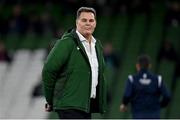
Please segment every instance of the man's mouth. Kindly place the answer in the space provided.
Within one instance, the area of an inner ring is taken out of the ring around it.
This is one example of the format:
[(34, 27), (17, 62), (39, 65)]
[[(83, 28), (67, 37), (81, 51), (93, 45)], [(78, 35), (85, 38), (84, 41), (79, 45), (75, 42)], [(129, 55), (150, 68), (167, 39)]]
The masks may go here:
[(91, 28), (85, 28), (85, 30), (91, 30)]

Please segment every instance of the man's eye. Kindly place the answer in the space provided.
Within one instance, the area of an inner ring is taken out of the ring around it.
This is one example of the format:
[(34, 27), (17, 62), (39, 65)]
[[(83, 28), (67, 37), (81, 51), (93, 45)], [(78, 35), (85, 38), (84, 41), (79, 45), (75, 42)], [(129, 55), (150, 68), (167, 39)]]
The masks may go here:
[(94, 19), (90, 19), (92, 20), (89, 20), (89, 22), (94, 22)]
[(83, 22), (84, 22), (88, 21), (85, 19), (80, 20)]

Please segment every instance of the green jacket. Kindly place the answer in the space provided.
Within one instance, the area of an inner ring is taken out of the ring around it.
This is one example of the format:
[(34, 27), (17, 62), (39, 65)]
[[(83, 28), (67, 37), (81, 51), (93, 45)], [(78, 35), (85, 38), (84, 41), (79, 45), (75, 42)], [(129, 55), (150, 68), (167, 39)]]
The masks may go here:
[[(61, 39), (57, 41), (57, 42), (49, 54), (43, 68), (42, 74), (45, 97), (48, 103), (53, 105), (53, 109), (76, 109), (81, 110), (87, 112), (89, 112), (90, 108), (90, 103), (91, 81), (91, 69), (89, 61), (86, 53), (84, 48), (75, 31), (76, 30), (70, 30), (64, 34)], [(103, 49), (101, 44), (100, 41), (96, 40), (96, 45), (95, 45), (97, 53), (97, 56), (99, 64), (99, 69), (98, 84), (99, 88), (98, 93), (100, 113), (104, 113), (106, 110), (106, 83), (104, 77), (104, 73), (105, 65), (104, 67)]]

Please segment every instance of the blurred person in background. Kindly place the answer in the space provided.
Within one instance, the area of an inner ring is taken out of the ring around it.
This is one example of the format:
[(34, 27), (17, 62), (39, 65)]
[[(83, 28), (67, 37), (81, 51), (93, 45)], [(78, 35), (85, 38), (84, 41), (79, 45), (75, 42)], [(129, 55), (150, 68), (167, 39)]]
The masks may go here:
[(175, 70), (173, 76), (173, 80), (171, 84), (171, 88), (172, 92), (174, 92), (177, 86), (176, 86), (178, 81), (177, 81), (180, 76), (180, 58), (178, 58), (178, 60), (175, 65)]
[(177, 1), (173, 1), (169, 2), (167, 9), (166, 15), (165, 18), (165, 25), (168, 26), (172, 26), (176, 27), (180, 25), (180, 3)]
[(160, 117), (160, 109), (167, 106), (170, 101), (170, 94), (165, 85), (163, 81), (162, 76), (154, 74), (151, 72), (150, 72), (149, 68), (151, 67), (150, 60), (149, 56), (145, 55), (142, 55), (138, 57), (137, 65), (136, 63), (137, 74), (133, 75), (129, 75), (128, 78), (124, 94), (122, 101), (122, 103), (120, 106), (120, 111), (123, 112), (127, 110), (127, 107), (128, 103), (132, 103), (131, 104), (132, 117), (135, 119), (148, 119), (152, 118), (159, 119)]
[(0, 5), (0, 36), (3, 40), (4, 39), (7, 37), (8, 29), (8, 20), (4, 18), (2, 14), (3, 14), (3, 10), (4, 10)]
[(171, 84), (171, 88), (172, 94), (175, 89), (177, 81), (177, 79), (180, 75), (180, 64), (179, 55), (177, 51), (175, 49), (173, 45), (170, 41), (166, 40), (167, 41), (163, 41), (163, 43), (161, 45), (157, 58), (157, 63), (158, 61), (157, 65), (160, 65), (160, 62), (163, 60), (167, 60), (175, 64), (175, 69), (174, 71), (172, 80)]
[(128, 8), (130, 13), (136, 14), (137, 13), (144, 13), (146, 15), (150, 15), (151, 9), (151, 3), (152, 5), (151, 0), (128, 0), (128, 2), (127, 3), (129, 8)]
[(48, 11), (43, 13), (40, 16), (36, 11), (32, 10), (30, 13), (29, 17), (30, 17), (29, 27), (29, 31), (36, 35), (37, 36), (52, 36), (57, 30), (55, 29), (57, 29), (53, 18), (52, 17), (49, 13)]
[(0, 41), (0, 61), (4, 61), (10, 63), (12, 59), (11, 58), (3, 42), (4, 41)]
[(113, 95), (112, 91), (114, 91), (114, 85), (116, 85), (117, 81), (118, 70), (120, 66), (121, 62), (121, 60), (118, 52), (116, 52), (113, 48), (112, 43), (108, 42), (104, 44), (104, 57), (107, 69), (106, 70), (107, 79), (108, 85), (107, 83), (108, 87), (108, 103), (110, 106), (112, 99), (112, 95)]
[[(62, 8), (62, 13), (63, 15), (67, 15), (73, 11), (77, 10), (75, 9), (77, 8), (81, 5), (81, 1), (79, 0), (61, 0), (61, 6), (63, 9)], [(68, 8), (68, 9), (67, 10), (67, 8)]]
[(41, 19), (43, 27), (43, 31), (44, 35), (49, 35), (47, 34), (53, 35), (57, 30), (56, 25), (54, 20), (49, 12), (45, 12), (41, 15)]
[(111, 43), (106, 43), (104, 46), (104, 58), (107, 65), (114, 69), (118, 69), (120, 65), (120, 58), (116, 53), (113, 48), (113, 47)]
[(127, 13), (127, 8), (128, 10), (127, 5), (127, 1), (125, 0), (106, 0), (105, 4), (106, 6), (106, 8), (104, 9), (108, 9), (104, 11), (106, 11), (106, 14), (109, 13), (113, 16), (115, 15), (115, 16), (119, 14), (119, 13), (122, 14), (120, 13), (125, 14)]
[(170, 41), (166, 40), (162, 42), (164, 43), (161, 44), (160, 51), (159, 49), (157, 60), (159, 64), (160, 62), (160, 61), (164, 59), (172, 62), (176, 62), (178, 58), (178, 55), (173, 45)]
[(21, 5), (19, 4), (15, 5), (14, 5), (12, 13), (12, 16), (10, 16), (9, 21), (9, 32), (12, 34), (22, 35), (26, 34), (26, 33), (28, 29), (29, 24), (28, 17), (22, 13), (23, 10)]
[(36, 11), (32, 10), (29, 15), (30, 18), (29, 23), (29, 27), (28, 32), (31, 32), (37, 36), (42, 36), (44, 31), (43, 24), (41, 17)]
[(104, 77), (104, 73), (105, 65), (103, 55), (103, 49), (101, 44), (99, 40), (95, 39), (92, 35), (95, 29), (96, 25), (96, 11), (92, 8), (86, 7), (82, 7), (78, 9), (76, 19), (76, 29), (71, 29), (64, 33), (61, 39), (57, 41), (55, 45), (50, 52), (44, 65), (42, 73), (43, 82), (45, 97), (47, 102), (45, 110), (49, 112), (53, 110), (58, 113), (59, 118), (64, 119), (71, 118), (78, 118), (91, 119), (91, 113), (104, 113), (106, 110), (106, 83)]

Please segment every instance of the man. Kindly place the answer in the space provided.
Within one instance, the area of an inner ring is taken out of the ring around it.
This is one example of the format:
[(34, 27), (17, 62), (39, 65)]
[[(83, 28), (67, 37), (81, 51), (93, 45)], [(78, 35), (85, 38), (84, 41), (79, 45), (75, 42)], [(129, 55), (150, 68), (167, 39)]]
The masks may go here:
[[(150, 72), (149, 69), (151, 65), (149, 56), (145, 55), (141, 55), (143, 56), (139, 56), (136, 66), (138, 73), (132, 76), (133, 75), (129, 75), (126, 85), (125, 92), (123, 98), (122, 103), (120, 106), (120, 111), (124, 112), (125, 111), (127, 110), (127, 106), (129, 102), (131, 103), (132, 113), (133, 118), (135, 119), (139, 119), (156, 118), (156, 119), (160, 118), (160, 109), (168, 105), (168, 104), (170, 100), (170, 94), (164, 84), (161, 76), (158, 76)], [(163, 97), (162, 98), (162, 99), (159, 98)]]
[(44, 90), (47, 103), (46, 106), (46, 111), (54, 110), (58, 113), (59, 117), (63, 119), (70, 118), (82, 118), (87, 119), (91, 118), (91, 113), (96, 112), (100, 113), (104, 113), (106, 106), (106, 84), (104, 78), (104, 67), (103, 49), (101, 43), (96, 39), (92, 35), (96, 26), (96, 11), (92, 8), (84, 7), (80, 7), (77, 12), (76, 25), (76, 29), (69, 30), (64, 34), (60, 40), (58, 40), (54, 47), (49, 54), (44, 66), (42, 74), (43, 80)]

